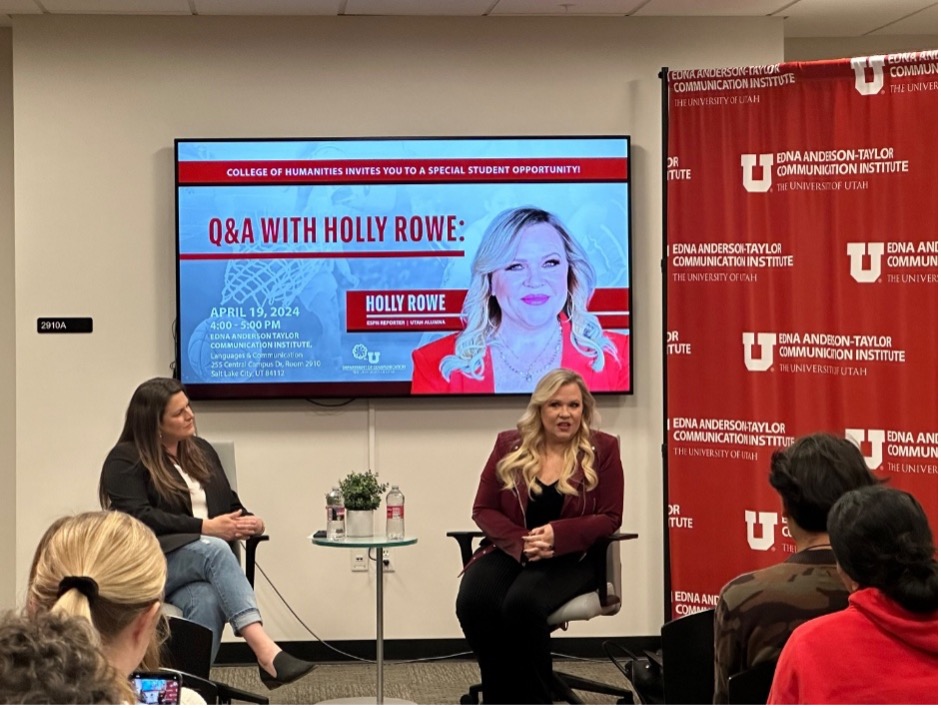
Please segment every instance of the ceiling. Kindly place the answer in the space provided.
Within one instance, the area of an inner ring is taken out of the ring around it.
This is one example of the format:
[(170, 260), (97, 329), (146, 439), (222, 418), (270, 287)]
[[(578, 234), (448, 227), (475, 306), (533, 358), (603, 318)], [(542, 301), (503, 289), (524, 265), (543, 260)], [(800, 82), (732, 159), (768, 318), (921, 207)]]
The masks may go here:
[(785, 38), (825, 37), (856, 37), (876, 35), (938, 35), (938, 3), (924, 0), (0, 0), (0, 25), (12, 25), (12, 16), (44, 14), (183, 15), (298, 16), (463, 16), (467, 17), (554, 16), (710, 17), (726, 16), (747, 17), (767, 16), (783, 18)]

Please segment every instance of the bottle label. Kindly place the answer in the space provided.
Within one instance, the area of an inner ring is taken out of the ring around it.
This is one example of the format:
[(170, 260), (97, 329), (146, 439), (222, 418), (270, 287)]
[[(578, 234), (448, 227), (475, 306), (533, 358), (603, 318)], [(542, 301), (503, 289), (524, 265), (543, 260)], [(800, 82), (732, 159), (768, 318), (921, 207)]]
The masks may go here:
[(326, 507), (327, 517), (328, 521), (343, 521), (345, 518), (345, 507), (328, 506)]
[(404, 518), (404, 505), (387, 505), (386, 509), (387, 513), (387, 519), (395, 519)]

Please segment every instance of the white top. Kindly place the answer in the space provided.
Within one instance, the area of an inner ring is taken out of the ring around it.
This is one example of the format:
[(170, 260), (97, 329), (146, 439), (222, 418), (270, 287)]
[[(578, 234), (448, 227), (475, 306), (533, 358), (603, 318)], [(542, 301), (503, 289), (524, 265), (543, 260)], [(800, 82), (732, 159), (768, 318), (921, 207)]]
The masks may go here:
[(186, 483), (190, 493), (193, 517), (203, 519), (208, 519), (208, 507), (205, 491), (200, 482), (191, 477), (181, 468), (179, 464), (174, 463), (175, 467)]

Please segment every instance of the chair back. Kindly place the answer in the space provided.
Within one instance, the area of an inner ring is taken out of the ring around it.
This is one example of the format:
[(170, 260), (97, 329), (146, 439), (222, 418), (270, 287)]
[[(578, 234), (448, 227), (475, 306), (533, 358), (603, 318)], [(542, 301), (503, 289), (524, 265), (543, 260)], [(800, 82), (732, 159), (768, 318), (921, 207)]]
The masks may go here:
[(729, 679), (729, 703), (739, 705), (763, 705), (767, 703), (777, 662), (773, 660), (760, 663), (745, 671), (732, 675)]
[(230, 487), (237, 492), (237, 486), (236, 463), (234, 445), (234, 441), (222, 441), (210, 443), (218, 455), (224, 471), (228, 480)]
[[(236, 458), (235, 458), (234, 441), (209, 442), (216, 452), (220, 460), (227, 479), (232, 490), (237, 492)], [(240, 562), (242, 561), (242, 553), (241, 542), (234, 541), (229, 543)]]
[(683, 704), (704, 705), (713, 703), (714, 689), (714, 610), (710, 609), (675, 619), (663, 625), (661, 631), (663, 666), (664, 694), (665, 703), (670, 705)]
[(195, 622), (179, 617), (167, 617), (169, 628), (169, 637), (162, 647), (162, 662), (165, 666), (185, 672), (208, 680), (211, 664), (213, 635), (211, 630)]

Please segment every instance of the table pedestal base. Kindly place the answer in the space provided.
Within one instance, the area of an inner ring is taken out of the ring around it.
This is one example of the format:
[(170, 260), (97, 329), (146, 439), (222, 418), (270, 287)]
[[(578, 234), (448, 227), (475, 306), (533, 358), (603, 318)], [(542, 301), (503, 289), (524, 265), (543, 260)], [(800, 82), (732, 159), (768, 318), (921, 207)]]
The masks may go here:
[[(338, 698), (319, 702), (319, 705), (331, 704), (336, 705), (376, 705), (377, 701), (376, 696), (359, 696), (355, 697)], [(414, 702), (397, 698), (383, 697), (383, 705), (416, 705)]]

